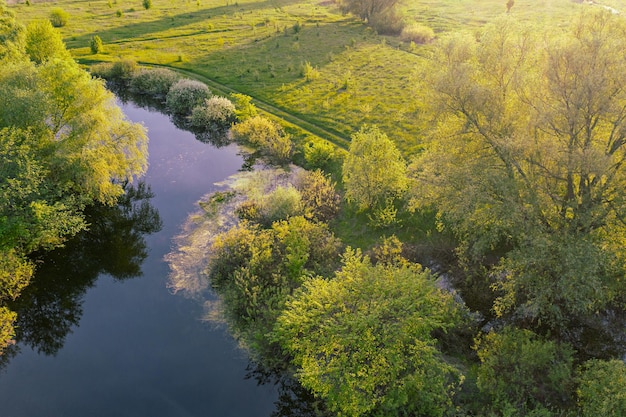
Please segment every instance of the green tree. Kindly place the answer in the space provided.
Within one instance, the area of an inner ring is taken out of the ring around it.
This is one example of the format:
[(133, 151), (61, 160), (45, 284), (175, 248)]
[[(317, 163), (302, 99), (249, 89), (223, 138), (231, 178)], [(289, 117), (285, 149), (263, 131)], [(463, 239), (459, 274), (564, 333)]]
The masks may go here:
[(478, 370), (478, 388), (491, 399), (491, 408), (500, 415), (512, 415), (525, 416), (541, 410), (545, 413), (551, 408), (560, 409), (573, 405), (571, 394), (574, 382), (573, 373), (573, 350), (568, 346), (563, 346), (551, 341), (545, 341), (530, 331), (510, 328), (498, 332), (492, 331), (478, 339), (475, 348), (481, 363)]
[(104, 48), (104, 46), (101, 38), (97, 35), (96, 35), (91, 38), (90, 43), (90, 49), (92, 53), (93, 54), (97, 54), (102, 52)]
[(22, 52), (25, 42), (25, 28), (15, 20), (15, 16), (13, 12), (7, 8), (5, 0), (0, 0), (0, 61), (7, 58), (13, 60), (23, 58)]
[(65, 60), (71, 58), (71, 54), (67, 51), (60, 35), (53, 27), (51, 23), (47, 20), (37, 20), (28, 24), (26, 28), (26, 36), (25, 51), (29, 58), (36, 63), (40, 64), (46, 60), (54, 58)]
[(356, 203), (361, 210), (374, 209), (384, 205), (388, 198), (401, 196), (407, 190), (408, 180), (406, 162), (393, 142), (375, 126), (365, 126), (358, 132), (353, 134), (349, 152), (343, 163), (343, 181), (346, 189), (345, 196), (348, 200)]
[(54, 27), (62, 27), (67, 25), (69, 18), (69, 13), (60, 8), (53, 8), (50, 14), (49, 20)]
[(274, 335), (292, 356), (297, 367), (296, 376), (305, 387), (326, 401), (332, 410), (344, 416), (369, 416), (410, 415), (441, 416), (451, 405), (451, 395), (460, 382), (459, 372), (445, 361), (436, 347), (436, 341), (431, 335), (434, 330), (447, 330), (459, 322), (460, 310), (450, 294), (439, 290), (429, 272), (416, 265), (406, 263), (402, 265), (383, 264), (373, 265), (357, 251), (348, 249), (344, 256), (343, 265), (333, 279), (315, 278), (307, 281), (287, 304), (285, 310), (278, 319)]
[(583, 417), (593, 417), (597, 416), (610, 417), (617, 417), (626, 415), (626, 364), (621, 360), (612, 360), (608, 361), (594, 360), (590, 360), (582, 367), (579, 378), (580, 382), (577, 392)]
[(394, 9), (400, 2), (400, 0), (342, 0), (340, 4), (343, 11), (351, 13), (365, 21), (371, 21), (374, 17), (382, 15)]
[(623, 167), (626, 156), (626, 57), (612, 52), (626, 48), (626, 26), (622, 20), (602, 11), (582, 15), (566, 32), (536, 39), (531, 29), (523, 29), (508, 16), (487, 27), (479, 39), (468, 36), (453, 36), (439, 45), (428, 81), (436, 127), (424, 151), (412, 166), (416, 186), (413, 192), (417, 206), (436, 206), (445, 225), (453, 229), (461, 243), (461, 251), (468, 259), (484, 263), (489, 257), (502, 259), (496, 271), (496, 288), (504, 291), (499, 301), (499, 313), (511, 313), (564, 334), (569, 321), (607, 307), (611, 302), (624, 296), (623, 278), (626, 201), (626, 172)]
[(152, 0), (143, 0), (142, 2), (143, 6), (146, 10), (150, 9), (152, 6)]

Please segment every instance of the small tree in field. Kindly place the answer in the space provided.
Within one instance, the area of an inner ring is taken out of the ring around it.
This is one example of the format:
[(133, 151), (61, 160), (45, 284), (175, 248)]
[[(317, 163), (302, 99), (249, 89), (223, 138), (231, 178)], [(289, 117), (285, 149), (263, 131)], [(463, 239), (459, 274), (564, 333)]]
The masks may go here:
[(152, 6), (152, 0), (143, 0), (143, 7), (147, 10), (151, 8)]
[(63, 27), (63, 26), (67, 25), (69, 18), (69, 13), (59, 8), (54, 8), (51, 12), (50, 17), (49, 19), (53, 26), (56, 27)]
[(102, 52), (103, 50), (103, 43), (101, 39), (98, 35), (96, 35), (91, 39), (90, 43), (90, 47), (92, 54), (97, 54)]
[(393, 142), (375, 126), (370, 127), (366, 126), (353, 135), (349, 153), (344, 160), (343, 169), (343, 181), (345, 186), (347, 199), (356, 203), (361, 210), (378, 208), (390, 198), (398, 196), (406, 190), (408, 185), (407, 168), (406, 162)]

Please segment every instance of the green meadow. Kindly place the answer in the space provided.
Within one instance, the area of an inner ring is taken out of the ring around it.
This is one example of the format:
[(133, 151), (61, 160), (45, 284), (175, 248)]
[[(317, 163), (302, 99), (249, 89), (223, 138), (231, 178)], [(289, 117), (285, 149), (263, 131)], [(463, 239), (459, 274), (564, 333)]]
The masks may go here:
[[(420, 95), (421, 66), (430, 53), (430, 46), (401, 41), (399, 37), (379, 35), (356, 18), (343, 14), (332, 1), (290, 0), (199, 0), (153, 1), (151, 8), (145, 9), (140, 1), (105, 0), (95, 1), (68, 0), (64, 1), (22, 3), (11, 5), (20, 20), (46, 19), (54, 8), (60, 8), (70, 14), (68, 24), (60, 29), (69, 50), (83, 64), (127, 58), (145, 64), (172, 67), (207, 82), (216, 93), (240, 92), (252, 96), (263, 109), (315, 135), (323, 137), (345, 147), (352, 133), (365, 124), (377, 124), (407, 155), (419, 151), (422, 126), (419, 103), (426, 99)], [(477, 31), (483, 25), (506, 12), (506, 2), (502, 0), (444, 0), (440, 1), (405, 1), (401, 8), (405, 24), (418, 23), (432, 27), (437, 37), (462, 30)], [(558, 26), (570, 21), (586, 5), (567, 0), (517, 0), (509, 12), (528, 25)], [(104, 51), (96, 55), (91, 53), (89, 42), (96, 34), (104, 41)], [(605, 1), (606, 6), (621, 8), (624, 1)]]

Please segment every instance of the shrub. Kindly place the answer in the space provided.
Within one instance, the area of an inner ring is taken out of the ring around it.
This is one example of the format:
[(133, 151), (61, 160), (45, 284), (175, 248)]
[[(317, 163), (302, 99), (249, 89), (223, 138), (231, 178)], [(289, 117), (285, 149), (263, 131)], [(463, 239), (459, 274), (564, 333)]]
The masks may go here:
[(232, 93), (231, 96), (235, 106), (235, 115), (238, 121), (243, 121), (249, 118), (256, 116), (258, 112), (255, 105), (251, 103), (252, 98), (246, 95), (238, 93)]
[(190, 119), (191, 125), (197, 128), (220, 128), (229, 126), (235, 119), (235, 107), (231, 101), (224, 97), (215, 96), (208, 99), (206, 99), (204, 104), (193, 108)]
[(261, 204), (263, 223), (270, 226), (273, 222), (302, 214), (302, 204), (300, 192), (292, 186), (282, 187), (284, 186), (279, 186), (265, 197)]
[(251, 145), (259, 149), (262, 153), (270, 158), (273, 162), (280, 163), (287, 161), (291, 157), (292, 151), (292, 144), (289, 136), (284, 133), (281, 126), (261, 116), (255, 116), (244, 121), (234, 126), (232, 132), (235, 140), (242, 141)]
[(204, 84), (198, 81), (189, 79), (181, 79), (172, 86), (167, 94), (166, 101), (167, 106), (172, 113), (180, 115), (190, 114), (193, 108), (203, 103), (205, 99), (208, 99), (211, 95), (209, 88)]
[(326, 222), (335, 217), (339, 210), (341, 199), (335, 188), (335, 184), (331, 181), (329, 177), (319, 170), (313, 171), (306, 171), (298, 181), (297, 188), (300, 192), (302, 202), (304, 206), (305, 212), (308, 216), (319, 221)]
[(110, 79), (115, 80), (124, 81), (128, 81), (131, 79), (138, 69), (138, 66), (136, 62), (128, 59), (124, 59), (126, 60), (121, 60), (114, 63), (112, 65), (110, 73)]
[(477, 340), (476, 348), (481, 364), (478, 370), (477, 384), (479, 389), (492, 398), (495, 411), (508, 415), (515, 415), (515, 409), (524, 416), (533, 410), (542, 411), (549, 407), (568, 405), (573, 381), (572, 372), (573, 354), (571, 348), (551, 341), (544, 341), (530, 331), (506, 327), (502, 332), (492, 332)]
[(320, 77), (320, 73), (318, 69), (314, 67), (308, 61), (301, 65), (301, 76), (303, 76), (304, 77), (306, 81), (310, 81), (318, 79)]
[(433, 29), (427, 26), (422, 25), (418, 24), (413, 24), (402, 29), (401, 35), (401, 39), (404, 41), (417, 43), (422, 44), (427, 43), (433, 40), (435, 36)]
[(89, 69), (92, 76), (100, 78), (107, 80), (112, 78), (111, 75), (113, 65), (112, 63), (102, 62), (104, 63), (93, 64)]
[(619, 360), (602, 361), (600, 360), (591, 360), (585, 364), (581, 371), (578, 392), (579, 404), (581, 407), (583, 417), (594, 417), (598, 416), (611, 417), (626, 416), (626, 364)]
[(401, 33), (403, 26), (402, 17), (394, 10), (392, 9), (385, 12), (373, 15), (371, 17), (368, 24), (380, 34), (387, 35), (391, 35), (395, 36)]
[(103, 51), (103, 43), (101, 39), (98, 35), (96, 35), (91, 38), (90, 45), (90, 47), (92, 54), (97, 54)]
[(152, 0), (143, 0), (143, 7), (147, 10), (151, 8), (152, 6)]
[(53, 26), (56, 27), (62, 27), (67, 25), (69, 18), (69, 13), (68, 13), (60, 8), (54, 8), (51, 12), (49, 19)]
[(130, 88), (133, 93), (148, 95), (152, 97), (163, 99), (166, 97), (170, 89), (180, 78), (173, 70), (162, 68), (147, 69), (145, 68), (138, 71), (133, 77), (130, 82)]
[(326, 169), (328, 166), (335, 156), (335, 150), (333, 145), (326, 141), (314, 139), (310, 139), (304, 146), (303, 151), (305, 160), (309, 168), (314, 169)]

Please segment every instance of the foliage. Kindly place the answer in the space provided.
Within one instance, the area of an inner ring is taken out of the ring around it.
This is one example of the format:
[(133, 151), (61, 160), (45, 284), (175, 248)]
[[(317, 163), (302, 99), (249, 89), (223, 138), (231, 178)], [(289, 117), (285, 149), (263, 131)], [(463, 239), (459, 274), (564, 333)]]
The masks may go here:
[(152, 0), (143, 0), (142, 2), (144, 9), (148, 10), (149, 9), (152, 7)]
[(382, 206), (388, 198), (400, 196), (406, 189), (408, 184), (407, 169), (405, 161), (393, 142), (375, 126), (364, 126), (361, 130), (353, 135), (348, 154), (343, 162), (343, 180), (346, 191), (345, 196), (348, 200), (356, 203), (360, 210), (372, 209)]
[(582, 413), (582, 417), (593, 417), (597, 416), (610, 417), (617, 417), (626, 415), (626, 364), (621, 360), (612, 360), (608, 361), (592, 360), (585, 364), (581, 370), (579, 380), (580, 380), (577, 392)]
[(10, 344), (14, 336), (14, 330), (13, 325), (16, 319), (16, 314), (4, 306), (0, 306), (0, 352)]
[(398, 4), (400, 0), (342, 0), (340, 3), (340, 7), (346, 12), (351, 13), (368, 22), (374, 17), (387, 13), (395, 8)]
[(0, 1), (0, 60), (6, 59), (11, 60), (20, 59), (22, 48), (24, 48), (26, 31), (24, 27), (17, 22), (16, 23), (14, 12), (8, 9), (4, 0)]
[(166, 102), (167, 106), (172, 113), (180, 115), (185, 115), (190, 114), (194, 107), (201, 105), (205, 100), (211, 97), (211, 92), (207, 86), (203, 83), (195, 80), (187, 79), (181, 79), (172, 86), (166, 96)]
[(229, 127), (235, 120), (235, 107), (231, 101), (224, 97), (214, 96), (205, 100), (204, 104), (193, 108), (190, 118), (191, 125), (197, 128), (209, 129), (212, 128), (222, 128)]
[(291, 185), (286, 187), (282, 186), (277, 187), (263, 198), (260, 205), (262, 222), (265, 224), (271, 224), (276, 221), (281, 220), (288, 219), (289, 217), (301, 215), (303, 211), (300, 192)]
[(256, 356), (260, 355), (269, 362), (277, 361), (279, 357), (272, 358), (272, 352), (277, 353), (276, 346), (267, 336), (283, 307), (287, 296), (296, 288), (300, 286), (305, 277), (312, 274), (327, 273), (336, 264), (332, 260), (337, 258), (338, 242), (328, 230), (326, 226), (310, 222), (302, 217), (293, 217), (289, 219), (274, 223), (270, 229), (263, 229), (244, 222), (217, 237), (210, 250), (211, 257), (207, 271), (213, 288), (223, 298), (224, 314), (233, 331), (243, 344), (254, 349), (251, 353)]
[(254, 104), (252, 104), (252, 98), (246, 95), (238, 93), (232, 93), (231, 96), (234, 102), (235, 108), (235, 114), (238, 121), (241, 122), (252, 117), (257, 116), (258, 112)]
[(536, 39), (533, 30), (522, 28), (506, 16), (486, 28), (479, 39), (467, 36), (450, 37), (439, 45), (428, 82), (436, 128), (426, 150), (412, 167), (417, 183), (413, 193), (419, 207), (436, 206), (444, 223), (454, 231), (461, 243), (460, 250), (466, 258), (479, 263), (490, 257), (502, 259), (493, 277), (506, 281), (496, 287), (506, 292), (501, 297), (509, 312), (545, 328), (567, 333), (568, 322), (606, 308), (613, 300), (623, 297), (624, 249), (624, 226), (626, 175), (623, 163), (626, 152), (626, 119), (623, 112), (626, 99), (626, 57), (612, 52), (626, 48), (626, 26), (621, 19), (600, 11), (581, 16), (563, 35)]
[(29, 58), (36, 63), (40, 64), (46, 60), (54, 58), (61, 59), (71, 59), (71, 55), (67, 51), (60, 35), (53, 27), (51, 23), (47, 20), (37, 20), (28, 24), (26, 28), (26, 34), (25, 51)]
[(411, 41), (418, 44), (422, 44), (430, 42), (435, 38), (435, 34), (432, 28), (422, 25), (418, 24), (414, 24), (409, 26), (405, 26), (402, 30), (401, 35), (402, 40), (407, 41), (407, 42)]
[(128, 59), (123, 59), (113, 63), (109, 75), (109, 79), (117, 81), (126, 82), (132, 79), (132, 78), (138, 70), (138, 66), (136, 62), (132, 60)]
[(101, 38), (97, 35), (96, 35), (91, 39), (90, 44), (90, 49), (93, 54), (97, 54), (102, 52), (104, 48), (104, 46)]
[(304, 157), (308, 168), (313, 169), (320, 169), (324, 170), (328, 169), (333, 159), (336, 157), (335, 148), (332, 144), (327, 141), (311, 139), (306, 142), (303, 148)]
[(51, 11), (49, 19), (51, 23), (54, 27), (62, 27), (67, 25), (69, 18), (69, 13), (60, 8), (55, 8)]
[[(136, 94), (143, 94), (154, 98), (165, 99), (170, 89), (180, 78), (177, 73), (169, 69), (163, 68), (142, 68), (135, 72), (130, 80), (129, 87), (132, 92)], [(93, 72), (94, 66), (92, 66), (92, 74)]]
[(260, 149), (263, 154), (267, 156), (273, 161), (280, 163), (288, 161), (292, 153), (292, 145), (289, 134), (285, 134), (281, 126), (274, 122), (262, 116), (256, 116), (248, 118), (234, 126), (231, 131), (235, 140), (242, 141)]
[(339, 210), (341, 197), (336, 190), (336, 186), (329, 177), (319, 170), (313, 171), (306, 171), (301, 176), (296, 186), (299, 192), (306, 216), (321, 222), (327, 222), (336, 216)]
[(402, 18), (395, 9), (390, 9), (373, 15), (368, 20), (369, 25), (378, 33), (382, 35), (396, 36), (402, 33), (404, 25)]
[(492, 399), (492, 408), (501, 415), (505, 415), (506, 410), (514, 415), (525, 416), (529, 412), (571, 406), (571, 395), (573, 383), (573, 351), (567, 346), (551, 341), (545, 341), (530, 331), (513, 328), (507, 328), (498, 332), (492, 331), (477, 340), (475, 348), (481, 362), (478, 372), (478, 388)]
[(357, 251), (348, 249), (344, 256), (343, 265), (333, 279), (315, 278), (306, 282), (287, 304), (285, 310), (278, 319), (274, 335), (293, 357), (298, 369), (297, 376), (303, 386), (324, 399), (332, 410), (346, 416), (375, 415), (383, 416), (399, 414), (441, 416), (449, 405), (451, 396), (460, 379), (457, 371), (443, 360), (430, 333), (436, 329), (447, 329), (455, 325), (459, 317), (459, 311), (451, 296), (437, 289), (430, 274), (416, 265), (373, 265)]
[(303, 76), (306, 81), (312, 81), (318, 79), (320, 76), (320, 70), (314, 67), (308, 61), (301, 65), (301, 72), (302, 78)]

